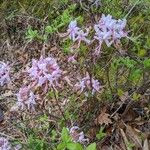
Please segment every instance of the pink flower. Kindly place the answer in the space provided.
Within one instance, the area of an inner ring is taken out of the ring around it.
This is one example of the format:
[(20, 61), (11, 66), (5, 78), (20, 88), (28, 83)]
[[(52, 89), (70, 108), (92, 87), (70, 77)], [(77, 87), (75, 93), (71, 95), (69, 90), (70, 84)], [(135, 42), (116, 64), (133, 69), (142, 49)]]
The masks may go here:
[(8, 140), (9, 139), (3, 138), (5, 137), (0, 137), (0, 150), (11, 150), (11, 146)]
[(2, 85), (7, 84), (10, 82), (10, 74), (9, 76), (10, 72), (10, 67), (8, 66), (9, 65), (3, 62), (0, 62), (0, 86), (4, 86)]
[(35, 101), (36, 97), (32, 91), (30, 91), (29, 97), (27, 101), (25, 103), (27, 106), (29, 110), (35, 110), (34, 107), (36, 104), (36, 103)]
[(76, 36), (75, 41), (78, 41), (78, 48), (80, 45), (81, 41), (84, 41), (85, 43), (90, 44), (90, 40), (86, 38), (88, 35), (88, 30), (87, 32), (83, 32), (83, 30), (81, 30), (77, 32), (77, 38)]
[(25, 87), (20, 88), (19, 92), (17, 94), (17, 106), (22, 109), (25, 109), (26, 107), (30, 110), (34, 110), (34, 106), (36, 105), (36, 100), (35, 102), (36, 97), (32, 91), (31, 91), (29, 87), (25, 86)]
[(87, 138), (85, 138), (85, 136), (83, 132), (84, 131), (79, 132), (80, 128), (78, 126), (74, 126), (70, 128), (69, 131), (71, 137), (73, 141), (74, 142), (78, 142), (82, 144), (88, 143), (89, 141), (89, 139)]
[(126, 19), (120, 20), (121, 19), (117, 20), (111, 18), (113, 17), (110, 15), (105, 16), (104, 13), (98, 23), (99, 24), (94, 25), (95, 34), (94, 39), (98, 40), (99, 44), (100, 45), (96, 48), (95, 53), (97, 55), (101, 54), (100, 53), (101, 45), (104, 41), (109, 48), (114, 42), (114, 44), (119, 41), (120, 41), (121, 38), (126, 37), (127, 37), (127, 32), (123, 31), (125, 30), (126, 23)]
[(69, 34), (69, 38), (73, 40), (73, 42), (78, 41), (78, 48), (80, 45), (81, 41), (83, 41), (88, 44), (90, 43), (90, 39), (89, 41), (86, 37), (88, 36), (88, 30), (87, 32), (83, 32), (83, 30), (81, 30), (78, 26), (77, 28), (77, 24), (76, 19), (75, 21), (71, 21), (69, 25), (68, 30), (67, 30)]
[(87, 73), (86, 77), (82, 78), (77, 84), (75, 84), (76, 89), (81, 91), (79, 92), (81, 93), (85, 90), (85, 95), (89, 96), (87, 95), (87, 91), (86, 90), (90, 90), (92, 93), (93, 96), (95, 93), (95, 92), (99, 92), (101, 89), (101, 87), (99, 81), (92, 78), (92, 80), (88, 74)]
[(77, 33), (80, 28), (76, 26), (78, 25), (77, 24), (76, 20), (72, 21), (71, 21), (68, 27), (69, 38), (73, 40), (74, 42), (75, 40), (75, 38)]
[(26, 72), (28, 72), (30, 77), (31, 77), (31, 80), (36, 81), (38, 86), (42, 86), (48, 84), (49, 84), (50, 87), (54, 87), (58, 85), (58, 81), (61, 76), (62, 71), (60, 69), (55, 59), (50, 57), (44, 58), (42, 57), (38, 60), (33, 60), (32, 63), (32, 67)]

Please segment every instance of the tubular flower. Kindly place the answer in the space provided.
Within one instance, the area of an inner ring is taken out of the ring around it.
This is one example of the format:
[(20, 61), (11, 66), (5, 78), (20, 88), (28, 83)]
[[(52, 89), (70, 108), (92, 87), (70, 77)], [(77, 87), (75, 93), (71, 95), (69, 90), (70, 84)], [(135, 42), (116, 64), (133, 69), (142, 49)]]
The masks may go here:
[(81, 41), (83, 41), (88, 44), (90, 43), (90, 39), (89, 41), (86, 37), (88, 36), (88, 32), (83, 32), (83, 30), (81, 30), (77, 32), (77, 36), (75, 40), (76, 41), (78, 41), (78, 48), (80, 45)]
[(9, 76), (10, 72), (10, 68), (6, 63), (2, 62), (0, 62), (0, 86), (4, 86), (4, 84), (6, 84), (10, 82), (10, 74)]
[(80, 130), (78, 126), (74, 126), (70, 128), (69, 131), (71, 137), (73, 141), (74, 142), (78, 142), (82, 144), (88, 143), (89, 141), (89, 139), (87, 138), (85, 138), (85, 136), (82, 130), (80, 133), (79, 130)]
[(73, 40), (74, 42), (75, 40), (75, 38), (77, 33), (80, 28), (76, 26), (78, 25), (77, 24), (76, 20), (72, 21), (71, 21), (68, 27), (69, 38)]
[(117, 20), (111, 18), (113, 17), (110, 15), (105, 16), (104, 13), (101, 18), (98, 23), (99, 24), (95, 24), (94, 27), (95, 33), (96, 31), (94, 38), (95, 39), (99, 41), (99, 45), (96, 49), (96, 54), (98, 55), (100, 53), (101, 45), (104, 41), (109, 48), (112, 44), (117, 42), (120, 41), (121, 38), (126, 37), (127, 37), (127, 32), (125, 32), (126, 21), (127, 23), (126, 19), (120, 20), (121, 19)]
[(90, 39), (89, 41), (86, 37), (88, 36), (88, 30), (87, 32), (83, 32), (83, 30), (81, 30), (78, 26), (77, 28), (77, 24), (76, 20), (72, 21), (71, 21), (68, 27), (67, 33), (68, 32), (69, 33), (69, 37), (72, 41), (73, 39), (73, 42), (78, 41), (78, 48), (80, 45), (81, 41), (83, 41), (88, 44), (90, 43)]
[(30, 89), (30, 88), (26, 86), (27, 87), (24, 87), (20, 88), (19, 92), (17, 94), (17, 98), (18, 102), (17, 100), (17, 106), (22, 109), (26, 108), (26, 107), (30, 110), (35, 110), (34, 106), (36, 105), (36, 101), (34, 100), (36, 100), (36, 96), (34, 94)]
[(36, 81), (38, 86), (41, 86), (49, 84), (49, 87), (54, 87), (58, 85), (58, 80), (60, 77), (62, 72), (59, 67), (55, 59), (50, 57), (44, 58), (42, 57), (38, 60), (34, 60), (33, 58), (32, 63), (32, 67), (26, 72), (28, 72), (30, 77), (31, 77), (31, 80)]
[[(101, 89), (101, 87), (99, 81), (92, 78), (90, 78), (90, 77), (87, 73), (86, 77), (82, 78), (77, 84), (75, 84), (76, 89), (81, 91), (79, 92), (81, 93), (85, 90), (90, 90), (92, 93), (93, 96), (95, 93), (95, 92), (99, 92)], [(84, 93), (87, 95), (87, 92)]]

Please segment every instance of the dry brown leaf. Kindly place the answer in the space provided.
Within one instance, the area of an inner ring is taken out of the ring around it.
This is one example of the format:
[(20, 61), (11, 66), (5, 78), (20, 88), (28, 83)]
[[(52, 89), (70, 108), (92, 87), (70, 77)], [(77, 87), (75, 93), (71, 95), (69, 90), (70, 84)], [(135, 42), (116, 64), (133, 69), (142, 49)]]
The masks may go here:
[(141, 148), (142, 148), (142, 141), (137, 133), (131, 126), (127, 125), (126, 128), (126, 133), (131, 140), (133, 141), (136, 146), (136, 147)]
[(104, 124), (107, 125), (112, 123), (111, 119), (109, 118), (110, 116), (107, 112), (106, 114), (106, 109), (103, 109), (100, 115), (95, 119), (94, 123), (100, 125)]
[(128, 145), (127, 144), (128, 144), (128, 140), (126, 136), (124, 131), (122, 130), (124, 129), (120, 129), (120, 132), (124, 141), (125, 146), (126, 145), (126, 149), (128, 149)]

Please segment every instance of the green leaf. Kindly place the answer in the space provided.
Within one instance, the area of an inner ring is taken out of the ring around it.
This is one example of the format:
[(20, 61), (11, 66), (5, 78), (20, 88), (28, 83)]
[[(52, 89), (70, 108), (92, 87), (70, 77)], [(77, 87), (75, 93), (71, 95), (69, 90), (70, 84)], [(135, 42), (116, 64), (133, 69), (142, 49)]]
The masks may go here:
[(139, 83), (137, 82), (141, 80), (140, 79), (142, 76), (142, 70), (138, 69), (134, 69), (134, 71), (133, 69), (130, 75), (130, 80), (135, 84)]
[(67, 143), (71, 141), (71, 139), (69, 135), (69, 130), (68, 132), (67, 128), (64, 127), (62, 130), (61, 137), (62, 141), (66, 142)]
[(57, 146), (57, 150), (64, 150), (66, 148), (66, 144), (65, 143), (61, 143)]
[(122, 89), (117, 89), (118, 96), (123, 96), (124, 92)]
[(106, 134), (103, 130), (105, 129), (101, 127), (98, 134), (96, 134), (97, 139), (102, 140), (106, 135)]
[(138, 56), (140, 57), (144, 57), (146, 54), (146, 50), (145, 49), (142, 49), (138, 50)]
[(138, 100), (141, 96), (141, 95), (135, 92), (134, 92), (132, 96), (133, 100)]
[(150, 68), (150, 59), (146, 58), (143, 62), (144, 67), (146, 68)]
[(67, 143), (67, 149), (70, 150), (83, 150), (83, 148), (81, 144), (77, 143)]
[(48, 33), (52, 33), (53, 32), (53, 28), (50, 26), (46, 26), (45, 30), (47, 34)]
[(96, 143), (93, 143), (89, 145), (86, 149), (87, 150), (96, 150)]

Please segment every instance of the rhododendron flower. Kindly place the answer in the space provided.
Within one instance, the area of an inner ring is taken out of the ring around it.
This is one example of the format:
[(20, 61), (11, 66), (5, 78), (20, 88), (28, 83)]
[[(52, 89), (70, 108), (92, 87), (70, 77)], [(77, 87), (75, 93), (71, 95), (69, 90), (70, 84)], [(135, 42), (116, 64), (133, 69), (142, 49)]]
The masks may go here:
[(81, 30), (77, 32), (77, 36), (75, 40), (76, 41), (78, 41), (78, 48), (80, 45), (81, 41), (83, 41), (88, 44), (90, 43), (90, 39), (89, 41), (86, 37), (88, 36), (88, 30), (87, 32), (83, 32), (83, 30)]
[(44, 85), (49, 84), (50, 87), (54, 87), (58, 85), (58, 80), (60, 77), (62, 72), (59, 67), (55, 59), (50, 57), (45, 58), (41, 57), (39, 60), (32, 60), (32, 67), (26, 72), (28, 72), (30, 77), (31, 77), (31, 80), (36, 81), (38, 86), (40, 86)]
[(77, 24), (76, 20), (72, 21), (71, 21), (68, 27), (69, 38), (73, 40), (74, 42), (75, 40), (75, 38), (77, 33), (80, 28), (76, 26), (78, 25)]
[(9, 139), (3, 138), (5, 137), (0, 137), (0, 150), (11, 150), (11, 146), (8, 140)]
[(88, 143), (89, 141), (89, 139), (87, 138), (85, 138), (85, 136), (83, 132), (84, 131), (80, 132), (78, 131), (80, 130), (78, 126), (74, 126), (70, 128), (69, 131), (71, 137), (73, 141), (74, 142), (78, 142), (82, 144)]
[(81, 41), (83, 41), (88, 44), (90, 43), (90, 40), (87, 39), (88, 34), (88, 30), (87, 32), (83, 32), (83, 30), (81, 30), (78, 26), (77, 28), (77, 24), (76, 19), (75, 21), (71, 21), (68, 28), (67, 32), (69, 33), (69, 38), (73, 40), (73, 42), (78, 41), (78, 48), (80, 45)]
[[(90, 78), (90, 77), (87, 73), (86, 77), (85, 77), (82, 79), (76, 84), (75, 85), (76, 89), (81, 91), (79, 92), (81, 93), (85, 90), (90, 90), (92, 93), (93, 96), (95, 93), (95, 92), (99, 92), (101, 88), (99, 81), (92, 78)], [(84, 93), (87, 95), (87, 92)]]
[(109, 48), (114, 42), (114, 44), (118, 42), (121, 38), (126, 37), (127, 37), (127, 32), (125, 32), (126, 20), (127, 19), (119, 20), (121, 19), (117, 20), (111, 18), (113, 17), (110, 15), (105, 16), (104, 13), (98, 23), (99, 24), (94, 25), (94, 29), (96, 33), (95, 34), (94, 39), (98, 40), (99, 41), (99, 45), (96, 49), (95, 51), (96, 51), (95, 53), (96, 55), (100, 53), (101, 45), (104, 41)]
[(9, 65), (3, 62), (0, 62), (0, 86), (4, 86), (2, 85), (6, 84), (10, 82), (10, 74), (9, 76), (10, 72), (10, 67), (8, 66)]
[(26, 108), (26, 107), (30, 110), (34, 110), (34, 106), (36, 105), (36, 100), (35, 102), (36, 97), (32, 91), (31, 91), (29, 87), (25, 86), (26, 87), (21, 87), (18, 93), (17, 94), (17, 98), (18, 102), (17, 100), (17, 106), (22, 109)]

